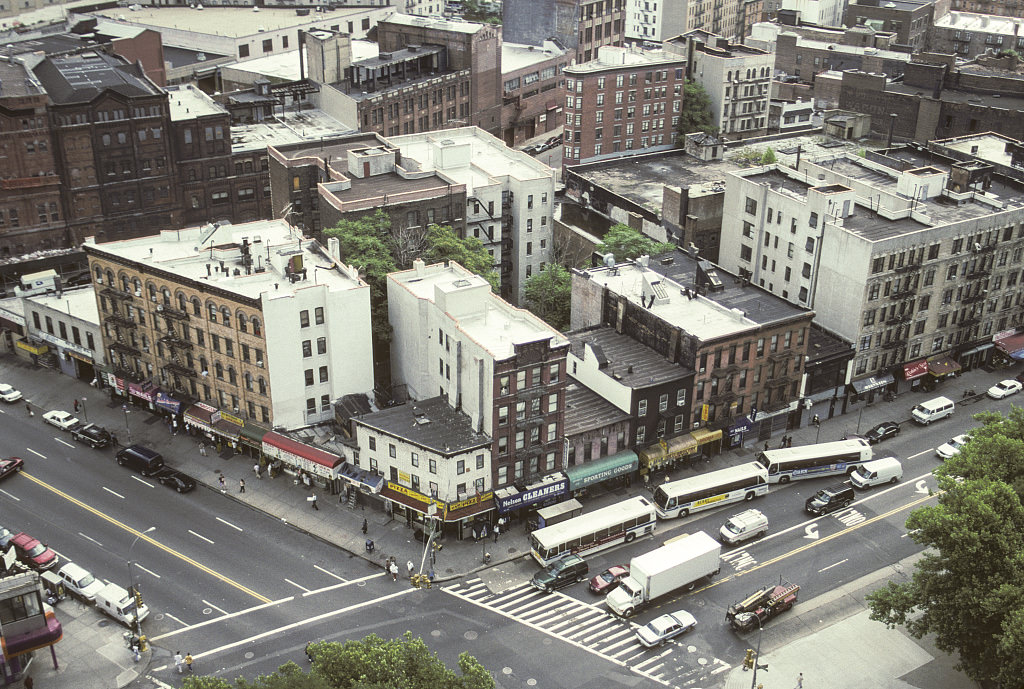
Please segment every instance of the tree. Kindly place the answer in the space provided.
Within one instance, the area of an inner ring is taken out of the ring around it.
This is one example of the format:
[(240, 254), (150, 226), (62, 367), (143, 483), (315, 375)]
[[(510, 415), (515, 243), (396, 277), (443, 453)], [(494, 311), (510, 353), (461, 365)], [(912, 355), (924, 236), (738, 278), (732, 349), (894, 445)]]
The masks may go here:
[(714, 136), (718, 136), (718, 128), (714, 123), (714, 118), (712, 114), (710, 97), (701, 85), (691, 79), (686, 79), (683, 91), (683, 103), (676, 131), (678, 135), (678, 145), (683, 146), (686, 133), (702, 132)]
[(604, 236), (603, 241), (597, 248), (598, 252), (603, 254), (611, 252), (617, 261), (631, 260), (643, 255), (654, 256), (669, 252), (675, 248), (674, 244), (657, 242), (625, 225), (620, 223), (611, 227)]
[(762, 165), (770, 165), (776, 163), (777, 161), (776, 155), (771, 147), (767, 147), (761, 158), (760, 163)]
[(498, 275), (494, 269), (494, 259), (484, 247), (481, 241), (474, 237), (460, 238), (450, 226), (442, 225), (431, 225), (428, 229), (425, 248), (421, 257), (427, 264), (445, 261), (455, 261), (467, 269), (487, 280), (496, 291), (499, 287)]
[(1006, 689), (1024, 687), (1024, 595), (1024, 503), (1024, 409), (1013, 407), (1008, 417), (988, 412), (977, 416), (984, 426), (973, 431), (969, 443), (935, 472), (942, 490), (937, 504), (913, 511), (906, 524), (913, 539), (927, 547), (909, 582), (891, 583), (868, 596), (872, 618), (892, 626), (903, 625), (916, 639), (934, 633), (937, 646), (944, 651), (959, 654), (959, 668), (977, 682), (995, 682)]
[(562, 331), (568, 329), (570, 320), (571, 292), (571, 273), (558, 264), (549, 264), (544, 270), (530, 277), (525, 283), (524, 292), (526, 307), (533, 313), (557, 330)]

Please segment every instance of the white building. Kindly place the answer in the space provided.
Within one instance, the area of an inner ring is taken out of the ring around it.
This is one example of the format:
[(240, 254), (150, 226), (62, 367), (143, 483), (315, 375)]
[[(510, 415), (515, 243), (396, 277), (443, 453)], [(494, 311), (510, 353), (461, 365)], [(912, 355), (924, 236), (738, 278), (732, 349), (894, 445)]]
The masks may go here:
[(63, 291), (59, 290), (22, 296), (25, 323), (27, 347), (20, 342), (16, 346), (20, 354), (45, 343), (45, 348), (57, 357), (49, 359), (65, 374), (90, 382), (97, 376), (104, 363), (104, 354), (95, 292), (92, 286)]
[(813, 308), (820, 325), (855, 344), (854, 387), (868, 375), (885, 385), (893, 382), (894, 374), (907, 382), (929, 373), (936, 378), (986, 361), (995, 335), (1021, 326), (1024, 310), (1024, 229), (1024, 204), (1016, 184), (995, 174), (991, 165), (974, 160), (952, 163), (916, 146), (861, 157), (849, 153), (816, 161), (801, 160), (799, 171), (776, 166), (733, 172), (727, 182), (720, 254), (724, 267), (799, 305)]
[(733, 44), (721, 37), (702, 31), (693, 31), (665, 42), (666, 51), (687, 55), (687, 76), (702, 86), (711, 100), (711, 110), (721, 134), (732, 140), (766, 134), (773, 67), (776, 56), (763, 50), (740, 44)]
[(285, 223), (277, 220), (166, 230), (157, 235), (100, 244), (89, 242), (84, 246), (93, 276), (112, 384), (120, 389), (131, 384), (157, 387), (170, 397), (198, 399), (233, 416), (291, 429), (333, 419), (333, 401), (346, 394), (371, 392), (373, 385), (370, 327), (369, 287), (359, 278), (357, 270), (338, 261), (337, 243), (332, 241), (333, 255)]
[(561, 443), (565, 398), (567, 339), (531, 313), (515, 308), (495, 295), (485, 280), (454, 263), (427, 265), (417, 259), (413, 269), (388, 275), (388, 311), (394, 335), (391, 346), (393, 383), (406, 386), (410, 398), (421, 400), (441, 395), (451, 407), (468, 415), (474, 431), (492, 437), (492, 484), (495, 489), (558, 468), (563, 452)]
[(688, 14), (694, 10), (691, 6), (695, 4), (692, 0), (627, 0), (626, 11), (625, 39), (630, 42), (639, 43), (660, 43), (668, 38), (679, 35), (688, 29)]
[(388, 142), (400, 149), (403, 162), (408, 168), (413, 162), (419, 173), (435, 172), (467, 188), (466, 233), (481, 240), (495, 260), (494, 265), (499, 274), (503, 297), (521, 304), (526, 280), (543, 269), (551, 259), (555, 173), (553, 169), (524, 153), (510, 149), (499, 139), (476, 127), (461, 128), (389, 137)]
[(789, 10), (796, 13), (801, 23), (829, 27), (843, 27), (843, 18), (847, 3), (846, 0), (781, 0), (780, 10)]

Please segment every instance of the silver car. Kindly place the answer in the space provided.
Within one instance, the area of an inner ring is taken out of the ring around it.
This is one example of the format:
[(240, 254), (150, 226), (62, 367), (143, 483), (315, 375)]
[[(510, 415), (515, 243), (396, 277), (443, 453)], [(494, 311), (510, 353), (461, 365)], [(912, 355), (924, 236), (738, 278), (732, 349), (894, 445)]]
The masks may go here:
[(670, 639), (690, 631), (696, 626), (697, 621), (688, 611), (678, 611), (659, 616), (646, 625), (638, 628), (636, 633), (638, 641), (644, 646), (649, 648), (663, 644)]

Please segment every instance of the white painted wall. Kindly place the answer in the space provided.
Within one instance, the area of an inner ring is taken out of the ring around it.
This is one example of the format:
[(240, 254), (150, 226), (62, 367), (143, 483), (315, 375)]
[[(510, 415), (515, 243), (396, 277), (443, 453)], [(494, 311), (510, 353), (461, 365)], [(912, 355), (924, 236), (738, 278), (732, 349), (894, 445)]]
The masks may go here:
[(624, 412), (631, 412), (632, 389), (616, 381), (610, 376), (600, 370), (598, 362), (594, 356), (590, 347), (586, 346), (583, 360), (571, 353), (567, 357), (567, 363), (569, 375), (604, 399), (611, 403)]

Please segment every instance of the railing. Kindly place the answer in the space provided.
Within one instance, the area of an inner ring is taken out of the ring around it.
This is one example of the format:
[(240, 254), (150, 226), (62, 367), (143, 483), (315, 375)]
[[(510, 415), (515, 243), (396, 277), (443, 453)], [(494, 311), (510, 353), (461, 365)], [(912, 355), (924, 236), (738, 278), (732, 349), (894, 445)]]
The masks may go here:
[(119, 314), (110, 314), (105, 316), (104, 321), (118, 326), (136, 329), (139, 325), (133, 320)]
[(187, 311), (183, 311), (170, 306), (161, 304), (156, 307), (157, 311), (166, 318), (178, 320), (189, 320), (190, 316)]
[(109, 286), (101, 290), (100, 294), (109, 298), (127, 301), (131, 301), (135, 298), (132, 293), (127, 291), (123, 291)]

